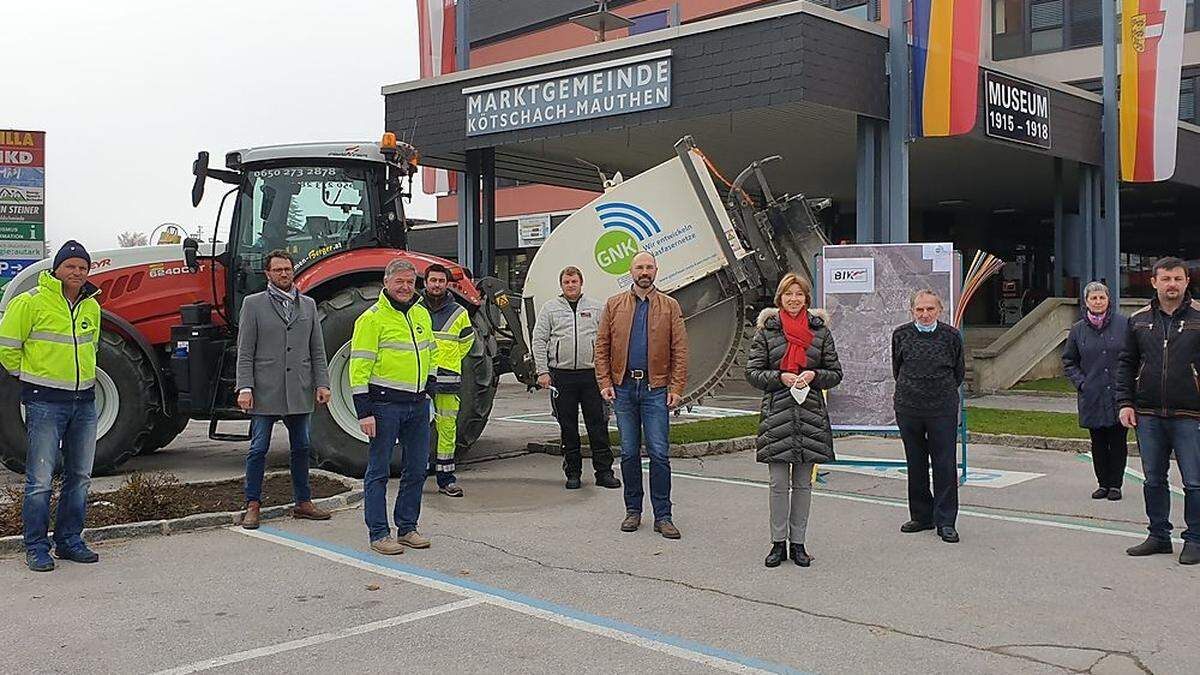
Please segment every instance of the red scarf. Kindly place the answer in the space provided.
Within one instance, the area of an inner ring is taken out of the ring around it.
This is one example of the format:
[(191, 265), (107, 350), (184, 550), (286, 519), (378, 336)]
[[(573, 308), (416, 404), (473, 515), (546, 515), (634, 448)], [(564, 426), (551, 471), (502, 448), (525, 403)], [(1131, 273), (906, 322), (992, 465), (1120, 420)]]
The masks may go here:
[(788, 344), (787, 351), (781, 361), (780, 370), (786, 372), (799, 373), (807, 364), (806, 352), (813, 340), (813, 334), (809, 326), (807, 308), (794, 317), (785, 310), (780, 310), (779, 314), (784, 335)]

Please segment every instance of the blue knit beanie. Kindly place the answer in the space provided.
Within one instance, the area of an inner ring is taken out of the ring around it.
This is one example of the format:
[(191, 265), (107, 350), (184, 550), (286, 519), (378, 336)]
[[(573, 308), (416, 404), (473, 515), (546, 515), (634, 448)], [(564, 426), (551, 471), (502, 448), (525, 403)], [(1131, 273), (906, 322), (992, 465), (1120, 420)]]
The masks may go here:
[(56, 270), (66, 260), (72, 258), (79, 258), (85, 260), (90, 268), (91, 264), (91, 258), (89, 254), (82, 244), (74, 240), (69, 240), (61, 246), (54, 259), (52, 270)]

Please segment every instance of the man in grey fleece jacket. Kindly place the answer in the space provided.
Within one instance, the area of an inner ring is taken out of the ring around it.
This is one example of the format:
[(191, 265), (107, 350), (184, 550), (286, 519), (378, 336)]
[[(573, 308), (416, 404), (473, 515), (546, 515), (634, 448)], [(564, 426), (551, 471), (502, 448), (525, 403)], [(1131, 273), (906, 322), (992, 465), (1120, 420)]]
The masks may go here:
[(607, 416), (595, 376), (594, 361), (594, 345), (603, 305), (582, 295), (583, 282), (582, 271), (569, 265), (560, 272), (561, 295), (547, 302), (537, 316), (531, 339), (533, 356), (538, 375), (538, 386), (551, 389), (551, 400), (560, 428), (567, 490), (581, 488), (582, 459), (578, 423), (579, 409), (581, 405), (588, 434), (597, 486), (620, 489), (621, 484), (612, 470), (613, 456), (608, 441)]

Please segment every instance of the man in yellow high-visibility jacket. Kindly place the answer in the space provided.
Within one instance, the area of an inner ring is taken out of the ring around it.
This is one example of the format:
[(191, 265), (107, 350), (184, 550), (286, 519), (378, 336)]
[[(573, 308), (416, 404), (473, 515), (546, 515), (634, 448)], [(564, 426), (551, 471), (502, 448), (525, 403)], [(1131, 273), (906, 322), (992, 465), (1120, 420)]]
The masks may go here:
[(0, 322), (0, 361), (9, 374), (21, 380), (28, 442), (23, 510), (24, 541), (27, 565), (31, 571), (52, 571), (56, 565), (50, 555), (49, 514), (53, 477), (61, 444), (63, 481), (54, 532), (55, 555), (60, 558), (82, 563), (95, 563), (100, 558), (83, 543), (82, 534), (97, 438), (97, 421), (94, 398), (97, 346), (100, 336), (99, 288), (87, 282), (91, 264), (90, 256), (82, 245), (72, 239), (64, 244), (53, 260), (52, 271), (41, 271), (38, 286), (12, 299)]
[(439, 492), (452, 497), (462, 497), (464, 493), (456, 481), (454, 464), (456, 447), (457, 418), (459, 410), (463, 361), (474, 344), (474, 334), (467, 310), (457, 303), (448, 291), (450, 276), (449, 270), (441, 264), (432, 264), (425, 270), (425, 292), (424, 303), (431, 316), (434, 339), (437, 346), (434, 377), (435, 385), (433, 400), (437, 436), (436, 459), (436, 476)]
[[(350, 383), (361, 429), (370, 440), (368, 463), (364, 478), (364, 513), (372, 550), (387, 555), (404, 553), (404, 547), (428, 548), (431, 543), (417, 532), (423, 486), (426, 476), (429, 449), (430, 391), (437, 351), (429, 314), (415, 291), (416, 269), (410, 262), (399, 258), (388, 265), (384, 274), (384, 287), (378, 302), (356, 319), (351, 342)], [(394, 448), (398, 440), (402, 447), (400, 486), (393, 514), (397, 536), (392, 536), (386, 508), (386, 488)]]

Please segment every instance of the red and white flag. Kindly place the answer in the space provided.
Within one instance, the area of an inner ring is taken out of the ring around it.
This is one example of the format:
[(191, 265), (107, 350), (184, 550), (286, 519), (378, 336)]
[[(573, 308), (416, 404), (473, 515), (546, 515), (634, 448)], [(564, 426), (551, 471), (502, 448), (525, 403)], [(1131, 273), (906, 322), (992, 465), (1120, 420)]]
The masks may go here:
[(1155, 182), (1169, 179), (1175, 171), (1179, 100), (1186, 0), (1123, 0), (1120, 93), (1119, 103), (1121, 179), (1128, 182)]
[[(456, 0), (416, 0), (418, 13), (419, 25), (420, 73), (422, 79), (440, 76), (456, 70)], [(422, 191), (427, 194), (443, 194), (456, 189), (456, 175), (442, 169), (422, 167)]]

